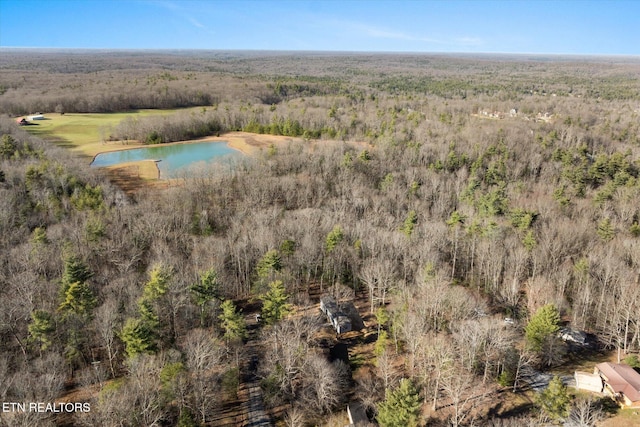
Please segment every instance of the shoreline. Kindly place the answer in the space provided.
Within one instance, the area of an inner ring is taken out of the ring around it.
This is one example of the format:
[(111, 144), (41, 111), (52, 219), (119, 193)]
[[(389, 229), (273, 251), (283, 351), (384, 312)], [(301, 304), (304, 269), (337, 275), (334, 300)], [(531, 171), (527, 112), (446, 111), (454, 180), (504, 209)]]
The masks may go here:
[[(272, 145), (281, 146), (293, 142), (303, 142), (303, 138), (297, 138), (284, 136), (263, 134), (256, 134), (245, 132), (236, 131), (226, 133), (221, 135), (201, 137), (196, 139), (166, 143), (160, 145), (175, 145), (205, 142), (225, 142), (228, 147), (241, 153), (247, 156), (254, 156), (264, 149)], [(160, 169), (157, 160), (139, 160), (141, 161), (130, 162), (98, 168), (104, 169), (110, 174), (117, 174), (121, 171), (128, 175), (132, 169), (136, 170), (137, 178), (150, 181), (170, 181), (170, 179), (162, 179)], [(89, 164), (91, 165), (99, 154), (142, 148), (154, 147), (152, 145), (131, 141), (122, 141), (117, 145), (108, 146), (108, 143), (104, 144), (103, 149), (93, 155)]]

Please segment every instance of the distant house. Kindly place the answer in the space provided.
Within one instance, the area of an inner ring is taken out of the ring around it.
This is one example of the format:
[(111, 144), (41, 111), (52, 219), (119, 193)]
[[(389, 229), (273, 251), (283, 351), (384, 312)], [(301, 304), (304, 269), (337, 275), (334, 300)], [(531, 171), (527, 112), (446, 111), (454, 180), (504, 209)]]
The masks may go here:
[(43, 120), (45, 119), (44, 115), (40, 114), (36, 114), (36, 115), (29, 116), (28, 119), (29, 121), (38, 120)]
[(617, 364), (607, 362), (596, 365), (594, 373), (599, 375), (602, 379), (604, 383), (604, 391), (614, 397), (618, 402), (624, 406), (640, 408), (640, 374), (631, 367), (625, 364)]

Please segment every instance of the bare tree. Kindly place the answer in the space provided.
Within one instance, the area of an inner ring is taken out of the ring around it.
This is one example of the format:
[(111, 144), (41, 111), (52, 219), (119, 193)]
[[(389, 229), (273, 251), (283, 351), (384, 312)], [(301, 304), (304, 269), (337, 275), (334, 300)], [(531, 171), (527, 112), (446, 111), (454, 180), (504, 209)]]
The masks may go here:
[(473, 410), (483, 402), (486, 397), (486, 392), (477, 382), (473, 374), (468, 371), (464, 368), (457, 365), (452, 365), (444, 371), (442, 378), (442, 388), (445, 396), (449, 399), (452, 409), (450, 417), (450, 422), (453, 427), (457, 427), (466, 423), (468, 418), (473, 418)]
[(599, 401), (597, 401), (594, 397), (591, 396), (587, 397), (580, 397), (574, 401), (568, 419), (565, 424), (568, 427), (592, 427), (596, 426), (598, 422), (604, 418), (605, 414)]
[(222, 362), (224, 354), (224, 349), (213, 339), (208, 331), (200, 329), (194, 329), (188, 335), (184, 343), (184, 351), (186, 359), (186, 365), (189, 371), (191, 384), (191, 408), (202, 423), (206, 423), (219, 401), (216, 397), (219, 391), (218, 377), (219, 373), (219, 368)]
[(301, 394), (303, 400), (312, 413), (319, 414), (326, 414), (340, 403), (344, 402), (349, 376), (348, 367), (341, 361), (337, 361), (333, 363), (328, 362), (324, 356), (320, 355), (313, 355), (308, 360), (301, 375), (304, 385)]
[(366, 284), (369, 290), (370, 300), (370, 310), (372, 314), (375, 310), (375, 304), (381, 305), (385, 304), (387, 292), (393, 287), (395, 279), (394, 267), (390, 260), (386, 259), (381, 260), (377, 259), (371, 259), (365, 263), (362, 269), (361, 276), (362, 281)]
[(93, 322), (96, 333), (100, 342), (105, 349), (109, 368), (112, 377), (116, 376), (115, 364), (118, 353), (118, 348), (116, 344), (116, 329), (118, 328), (119, 318), (116, 302), (110, 299), (96, 309), (95, 317)]

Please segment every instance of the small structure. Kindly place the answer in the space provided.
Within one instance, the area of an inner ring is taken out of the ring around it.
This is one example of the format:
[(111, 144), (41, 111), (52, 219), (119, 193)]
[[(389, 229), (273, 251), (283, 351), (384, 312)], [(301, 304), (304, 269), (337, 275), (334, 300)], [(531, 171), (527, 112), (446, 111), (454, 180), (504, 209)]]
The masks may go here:
[(337, 334), (341, 334), (352, 330), (350, 318), (340, 310), (340, 308), (333, 297), (330, 295), (326, 295), (320, 298), (320, 309), (327, 317), (329, 321), (336, 330)]
[(583, 390), (598, 393), (602, 393), (603, 389), (603, 380), (599, 374), (575, 371), (574, 376), (576, 383), (576, 389)]
[(594, 373), (599, 375), (603, 380), (605, 392), (612, 395), (621, 405), (631, 407), (636, 407), (640, 408), (640, 374), (634, 370), (631, 366), (624, 364), (617, 364), (606, 362), (596, 365)]
[(570, 342), (582, 346), (587, 346), (587, 335), (585, 332), (568, 328), (563, 328), (559, 330), (558, 335), (562, 340), (566, 342)]
[(40, 114), (36, 114), (36, 115), (29, 116), (28, 119), (29, 121), (38, 120), (43, 120), (45, 119), (44, 115)]

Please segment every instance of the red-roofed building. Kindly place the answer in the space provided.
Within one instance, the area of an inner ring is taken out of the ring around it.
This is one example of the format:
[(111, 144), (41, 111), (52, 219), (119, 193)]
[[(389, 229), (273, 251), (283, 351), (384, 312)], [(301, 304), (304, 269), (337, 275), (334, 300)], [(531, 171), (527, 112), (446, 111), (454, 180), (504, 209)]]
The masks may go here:
[(640, 374), (630, 366), (623, 364), (617, 364), (606, 362), (596, 365), (594, 373), (600, 375), (604, 382), (604, 390), (615, 397), (622, 405), (632, 407), (640, 407)]

